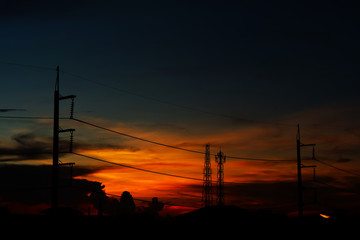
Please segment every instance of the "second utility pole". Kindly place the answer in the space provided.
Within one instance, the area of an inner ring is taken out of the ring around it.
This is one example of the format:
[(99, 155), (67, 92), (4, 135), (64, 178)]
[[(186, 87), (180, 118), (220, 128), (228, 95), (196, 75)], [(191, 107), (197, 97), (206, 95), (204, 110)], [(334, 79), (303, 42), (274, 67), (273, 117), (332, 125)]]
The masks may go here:
[[(313, 152), (312, 160), (316, 160), (315, 157), (315, 144), (302, 144), (300, 140), (300, 127), (298, 123), (297, 142), (297, 162), (298, 182), (298, 215), (299, 219), (302, 219), (303, 215), (303, 191), (301, 173), (301, 169), (305, 167), (312, 167), (315, 169), (316, 166), (315, 165), (309, 166), (303, 166), (301, 162), (301, 147), (313, 147), (313, 149), (312, 154)], [(314, 179), (315, 177), (315, 171), (314, 173)]]
[(297, 141), (296, 139), (297, 145), (297, 164), (298, 182), (298, 215), (299, 219), (302, 219), (303, 215), (303, 204), (302, 187), (301, 170), (302, 166), (301, 161), (301, 154), (300, 147), (301, 149), (300, 134), (300, 128), (298, 123)]
[(57, 74), (55, 87), (54, 98), (54, 108), (53, 129), (53, 156), (52, 177), (52, 187), (51, 206), (53, 215), (56, 211), (58, 206), (58, 183), (59, 161), (59, 66), (57, 66), (56, 71), (57, 69)]

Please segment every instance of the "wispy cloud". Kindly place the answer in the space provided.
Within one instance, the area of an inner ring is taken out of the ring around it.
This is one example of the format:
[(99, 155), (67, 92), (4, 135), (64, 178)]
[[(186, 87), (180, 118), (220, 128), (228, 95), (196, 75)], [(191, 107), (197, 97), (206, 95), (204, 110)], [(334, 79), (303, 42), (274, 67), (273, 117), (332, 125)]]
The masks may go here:
[(52, 154), (52, 147), (51, 143), (48, 138), (43, 138), (35, 137), (35, 135), (31, 133), (18, 133), (20, 134), (15, 134), (12, 138), (15, 144), (7, 145), (0, 146), (0, 161), (13, 161), (32, 160), (36, 159), (37, 160), (45, 159), (49, 159)]

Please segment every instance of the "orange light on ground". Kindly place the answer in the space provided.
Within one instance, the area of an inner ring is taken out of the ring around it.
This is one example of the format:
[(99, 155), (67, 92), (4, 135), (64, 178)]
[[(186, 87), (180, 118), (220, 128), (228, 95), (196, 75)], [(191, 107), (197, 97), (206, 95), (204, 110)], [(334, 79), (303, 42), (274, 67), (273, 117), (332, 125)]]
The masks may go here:
[(329, 219), (331, 217), (329, 215), (321, 214), (319, 215), (324, 218)]

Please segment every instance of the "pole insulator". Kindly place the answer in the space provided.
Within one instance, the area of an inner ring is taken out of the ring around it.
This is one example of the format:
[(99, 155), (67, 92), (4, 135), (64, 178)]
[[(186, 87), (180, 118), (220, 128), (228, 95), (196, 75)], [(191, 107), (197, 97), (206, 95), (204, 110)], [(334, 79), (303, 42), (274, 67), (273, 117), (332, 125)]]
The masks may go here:
[(74, 131), (71, 131), (70, 134), (70, 141), (69, 152), (72, 153), (73, 151), (73, 137), (74, 139), (73, 134)]
[(74, 98), (72, 98), (71, 104), (70, 115), (70, 119), (73, 119), (74, 107)]

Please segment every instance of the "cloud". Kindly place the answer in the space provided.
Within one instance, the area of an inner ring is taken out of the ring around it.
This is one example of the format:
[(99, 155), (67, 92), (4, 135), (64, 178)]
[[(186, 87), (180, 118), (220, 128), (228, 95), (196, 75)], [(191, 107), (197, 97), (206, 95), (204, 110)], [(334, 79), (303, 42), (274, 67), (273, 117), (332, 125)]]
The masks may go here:
[(26, 109), (0, 109), (1, 114), (2, 113), (6, 112), (19, 111), (26, 111)]
[(12, 140), (16, 143), (11, 146), (0, 146), (0, 161), (15, 161), (30, 160), (49, 159), (52, 155), (52, 146), (50, 140), (46, 138), (37, 137), (32, 133), (21, 133), (13, 135)]
[(140, 150), (139, 148), (132, 146), (124, 144), (119, 144), (103, 143), (99, 143), (93, 142), (95, 143), (80, 141), (76, 141), (76, 143), (74, 143), (74, 151), (93, 150), (106, 150), (126, 150), (130, 152), (136, 152)]
[[(33, 132), (21, 132), (23, 133), (18, 133), (12, 136), (13, 143), (5, 145), (6, 144), (0, 145), (0, 162), (18, 161), (35, 160), (44, 160), (52, 158), (52, 138), (37, 135)], [(116, 144), (108, 143), (105, 141), (99, 143), (95, 141), (86, 141), (81, 139), (75, 141), (73, 148), (74, 151), (92, 150), (101, 150), (105, 149), (110, 150), (126, 150), (132, 152), (140, 151), (138, 150), (140, 149), (129, 145), (121, 144)], [(60, 157), (61, 155), (63, 157), (69, 153), (69, 141), (64, 138), (59, 140)]]
[[(0, 146), (0, 161), (4, 162), (7, 161), (15, 161), (38, 160), (52, 159), (52, 138), (40, 136), (39, 134), (38, 136), (33, 132), (21, 132), (23, 133), (18, 133), (12, 136), (13, 143), (9, 144)], [(59, 142), (60, 156), (64, 156), (65, 152), (69, 151), (69, 142), (61, 139)]]
[(187, 130), (186, 129), (186, 128), (178, 124), (166, 123), (148, 123), (144, 122), (142, 123), (135, 123), (134, 126), (135, 127), (149, 131), (149, 130), (154, 131), (175, 131), (179, 132)]
[(343, 163), (353, 161), (352, 159), (348, 158), (340, 158), (336, 161), (339, 162)]

